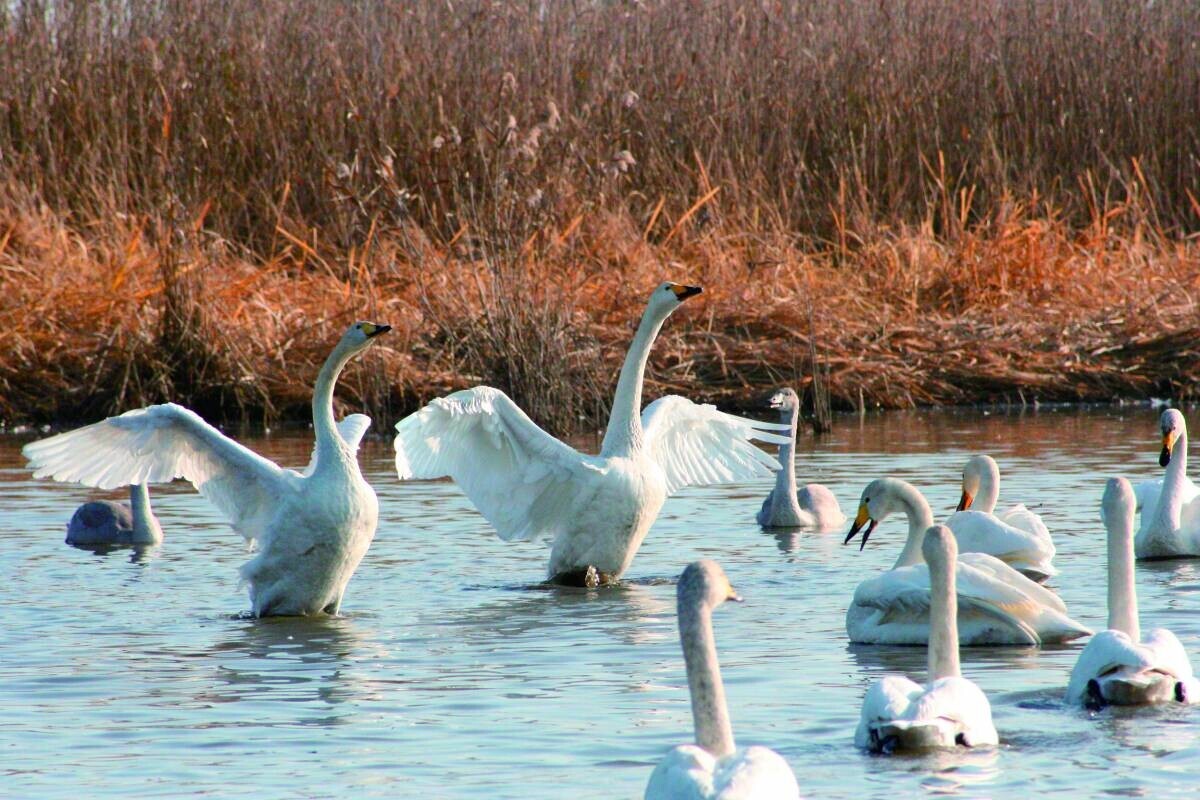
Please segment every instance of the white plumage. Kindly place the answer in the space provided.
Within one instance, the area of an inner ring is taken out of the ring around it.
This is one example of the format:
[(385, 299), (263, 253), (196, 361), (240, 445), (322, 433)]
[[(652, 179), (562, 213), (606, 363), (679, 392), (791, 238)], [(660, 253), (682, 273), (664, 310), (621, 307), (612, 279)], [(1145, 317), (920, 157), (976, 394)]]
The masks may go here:
[[(863, 536), (863, 545), (878, 523), (895, 510), (902, 511), (908, 519), (909, 531), (905, 546), (892, 569), (862, 583), (856, 589), (846, 617), (847, 631), (852, 642), (924, 645), (929, 639), (930, 580), (928, 566), (922, 561), (921, 546), (923, 532), (933, 524), (932, 513), (921, 493), (904, 481), (885, 477), (871, 482), (862, 493), (858, 514), (845, 542), (870, 522)], [(1090, 630), (1067, 617), (1065, 603), (1055, 594), (991, 555), (980, 553), (960, 553), (956, 559), (957, 611), (958, 636), (963, 646), (1002, 644), (1034, 645), (1067, 641), (1090, 634)]]
[(766, 475), (778, 467), (776, 460), (756, 447), (751, 440), (781, 442), (778, 425), (743, 419), (677, 396), (662, 397), (640, 412), (643, 375), (649, 349), (663, 322), (682, 301), (701, 290), (667, 283), (654, 291), (622, 369), (600, 455), (584, 455), (541, 429), (500, 390), (481, 386), (438, 399), (396, 424), (396, 469), (402, 479), (451, 476), (504, 540), (530, 540), (544, 537), (553, 540), (547, 576), (564, 582), (611, 581), (626, 571), (667, 496), (684, 487), (745, 480)]
[(1142, 514), (1141, 525), (1135, 540), (1135, 552), (1139, 559), (1154, 559), (1200, 557), (1200, 490), (1186, 474), (1188, 441), (1185, 418), (1177, 409), (1167, 409), (1161, 414), (1162, 450), (1160, 456), (1160, 465), (1166, 468), (1162, 481), (1140, 483), (1135, 495)]
[(1152, 630), (1143, 640), (1141, 636), (1134, 576), (1133, 523), (1136, 501), (1133, 489), (1123, 477), (1108, 480), (1102, 502), (1101, 513), (1107, 532), (1109, 629), (1095, 635), (1081, 653), (1072, 671), (1067, 692), (1067, 702), (1092, 706), (1108, 704), (1124, 705), (1169, 702), (1200, 702), (1200, 685), (1195, 678), (1189, 659), (1178, 638), (1167, 629)]
[(822, 484), (809, 483), (797, 491), (794, 456), (801, 400), (792, 388), (783, 388), (771, 396), (770, 407), (780, 410), (780, 422), (789, 429), (788, 443), (779, 445), (778, 458), (782, 467), (776, 475), (776, 485), (764, 500), (756, 518), (761, 526), (771, 528), (806, 527), (824, 532), (840, 526), (847, 521), (834, 494)]
[(1022, 505), (1015, 505), (1001, 513), (995, 513), (999, 489), (999, 468), (991, 456), (979, 455), (969, 459), (963, 470), (962, 493), (957, 511), (944, 523), (954, 531), (961, 553), (987, 553), (1003, 561), (1033, 580), (1041, 582), (1057, 574), (1058, 570), (1051, 563), (1056, 551), (1048, 530), (1040, 517)]
[(322, 368), (314, 390), (313, 407), (316, 443), (313, 461), (303, 473), (282, 468), (222, 434), (189, 409), (171, 403), (134, 410), (85, 427), (27, 445), (23, 450), (36, 476), (76, 482), (106, 489), (133, 483), (144, 484), (184, 478), (209, 500), (258, 551), (242, 568), (255, 615), (337, 613), (347, 583), (374, 536), (378, 513), (377, 497), (359, 471), (355, 450), (370, 420), (359, 414), (344, 420), (341, 435), (333, 422), (332, 390), (343, 365), (389, 327), (358, 322), (347, 331)]

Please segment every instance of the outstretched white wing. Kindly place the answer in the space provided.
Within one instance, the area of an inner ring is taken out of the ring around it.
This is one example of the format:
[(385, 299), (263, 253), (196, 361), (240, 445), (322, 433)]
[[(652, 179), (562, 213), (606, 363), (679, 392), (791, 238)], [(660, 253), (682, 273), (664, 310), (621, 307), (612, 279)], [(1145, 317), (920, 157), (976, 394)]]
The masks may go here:
[(780, 468), (778, 460), (753, 444), (753, 440), (781, 444), (787, 444), (790, 439), (770, 431), (789, 430), (786, 425), (756, 421), (718, 411), (714, 406), (697, 404), (681, 396), (665, 396), (648, 405), (641, 416), (649, 452), (667, 474), (668, 495), (684, 487), (736, 482), (768, 476)]
[[(371, 418), (363, 414), (349, 414), (336, 424), (337, 432), (345, 443), (350, 447), (352, 451), (357, 452), (362, 439), (372, 423)], [(306, 477), (314, 473), (316, 465), (316, 447), (314, 442), (314, 450), (309, 462), (302, 474)]]
[(281, 497), (290, 489), (290, 479), (296, 476), (222, 434), (189, 409), (170, 403), (130, 411), (94, 424), (28, 444), (22, 449), (35, 476), (80, 483), (103, 489), (113, 489), (135, 483), (165, 482), (182, 476), (223, 513), (237, 531), (252, 540), (264, 529)]
[(504, 540), (527, 540), (556, 534), (561, 526), (571, 521), (571, 508), (586, 502), (599, 467), (582, 454), (540, 429), (506, 394), (492, 387), (476, 387), (437, 399), (396, 424), (396, 467), (400, 479), (452, 477)]

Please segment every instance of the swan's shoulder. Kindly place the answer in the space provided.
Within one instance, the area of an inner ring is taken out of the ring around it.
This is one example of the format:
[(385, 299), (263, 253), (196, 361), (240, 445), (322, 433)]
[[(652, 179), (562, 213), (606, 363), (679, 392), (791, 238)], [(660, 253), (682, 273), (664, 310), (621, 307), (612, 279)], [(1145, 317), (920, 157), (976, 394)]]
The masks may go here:
[(860, 714), (860, 719), (855, 732), (855, 745), (867, 749), (871, 744), (871, 729), (883, 723), (902, 718), (908, 714), (914, 701), (923, 691), (922, 687), (905, 676), (888, 675), (873, 683), (865, 694)]
[(958, 724), (958, 733), (962, 735), (969, 746), (993, 745), (998, 743), (998, 735), (993, 723), (990, 704), (985, 694), (972, 680), (959, 676), (952, 676), (938, 679), (930, 683), (924, 693), (919, 697), (914, 705), (913, 718), (921, 720), (955, 720)]
[(713, 782), (714, 800), (799, 800), (799, 788), (792, 768), (784, 758), (771, 749), (761, 746), (750, 746), (718, 761), (715, 768)]
[(716, 761), (712, 755), (696, 745), (682, 745), (674, 748), (660, 761), (651, 775), (644, 796), (644, 800), (707, 800), (713, 796), (713, 777)]

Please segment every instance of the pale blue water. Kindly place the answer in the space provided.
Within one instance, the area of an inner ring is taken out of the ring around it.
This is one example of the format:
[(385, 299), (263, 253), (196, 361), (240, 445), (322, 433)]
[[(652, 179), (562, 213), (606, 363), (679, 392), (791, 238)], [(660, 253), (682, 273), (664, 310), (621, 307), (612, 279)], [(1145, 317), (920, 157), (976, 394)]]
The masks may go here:
[[(639, 797), (654, 765), (671, 746), (691, 741), (691, 722), (674, 618), (674, 579), (689, 560), (718, 558), (747, 602), (717, 611), (715, 627), (738, 742), (768, 744), (790, 759), (807, 797), (860, 799), (950, 794), (967, 797), (1195, 796), (1200, 764), (1200, 706), (1091, 714), (1059, 705), (1079, 647), (965, 649), (963, 670), (989, 694), (1002, 743), (999, 749), (918, 757), (871, 757), (852, 748), (852, 733), (867, 684), (895, 670), (923, 680), (924, 650), (849, 646), (844, 634), (844, 611), (856, 583), (890, 566), (902, 545), (903, 519), (885, 520), (862, 553), (835, 534), (766, 535), (752, 521), (769, 483), (686, 491), (668, 502), (621, 588), (597, 592), (529, 589), (544, 576), (545, 545), (501, 543), (451, 483), (398, 483), (388, 442), (367, 442), (363, 469), (381, 497), (378, 536), (347, 592), (341, 619), (252, 621), (235, 616), (249, 605), (235, 575), (245, 556), (238, 536), (185, 484), (154, 493), (167, 541), (138, 559), (123, 549), (101, 556), (62, 544), (64, 524), (88, 490), (29, 479), (15, 437), (0, 439), (4, 626), (0, 627), (0, 797), (345, 797), (502, 798)], [(1137, 410), (1043, 410), (1035, 414), (904, 413), (841, 419), (831, 437), (799, 444), (799, 477), (827, 483), (851, 515), (862, 487), (873, 477), (896, 474), (920, 486), (940, 517), (953, 507), (962, 461), (974, 451), (994, 454), (1002, 468), (1001, 504), (1037, 504), (1058, 544), (1059, 587), (1073, 617), (1096, 628), (1105, 621), (1104, 537), (1096, 513), (1105, 476), (1157, 476), (1157, 411)], [(1200, 560), (1137, 566), (1142, 625), (1171, 627), (1200, 664)], [(247, 442), (285, 464), (306, 464), (311, 443), (291, 433)]]

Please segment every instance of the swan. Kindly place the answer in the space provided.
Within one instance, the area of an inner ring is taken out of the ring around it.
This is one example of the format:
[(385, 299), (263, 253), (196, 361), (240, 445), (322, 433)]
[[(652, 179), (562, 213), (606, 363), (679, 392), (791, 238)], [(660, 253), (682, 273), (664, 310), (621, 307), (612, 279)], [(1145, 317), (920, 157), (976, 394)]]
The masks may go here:
[(873, 684), (866, 694), (855, 736), (855, 745), (878, 752), (935, 747), (998, 745), (998, 735), (993, 724), (989, 702), (978, 686), (961, 675), (957, 621), (956, 568), (958, 552), (954, 534), (946, 525), (934, 525), (925, 532), (921, 550), (928, 567), (929, 593), (928, 685), (923, 687), (904, 676), (888, 676)]
[(83, 546), (104, 545), (158, 545), (163, 539), (162, 529), (151, 508), (148, 489), (145, 484), (130, 484), (130, 503), (124, 503), (105, 500), (90, 501), (79, 506), (74, 513), (67, 527), (66, 544)]
[(713, 560), (701, 560), (686, 566), (677, 585), (677, 616), (690, 694), (696, 744), (677, 746), (668, 753), (653, 771), (644, 794), (645, 800), (799, 800), (799, 790), (794, 773), (786, 761), (771, 749), (759, 745), (736, 750), (721, 677), (712, 626), (711, 612), (727, 600), (742, 602), (719, 565)]
[(1161, 484), (1142, 484), (1138, 492), (1142, 513), (1141, 526), (1135, 540), (1135, 552), (1138, 559), (1159, 559), (1183, 557), (1200, 557), (1200, 492), (1186, 475), (1187, 459), (1187, 435), (1185, 419), (1177, 409), (1166, 409), (1161, 416), (1162, 448), (1159, 465), (1166, 468)]
[(961, 499), (955, 512), (944, 523), (953, 530), (961, 552), (987, 553), (1000, 559), (1033, 580), (1043, 582), (1059, 572), (1051, 563), (1056, 551), (1048, 530), (1040, 517), (1021, 505), (1013, 506), (1001, 514), (995, 514), (999, 483), (999, 469), (994, 459), (986, 455), (976, 455), (968, 460), (963, 470)]
[(777, 461), (751, 443), (754, 439), (783, 445), (785, 437), (770, 432), (784, 426), (740, 418), (677, 396), (663, 396), (640, 413), (644, 371), (652, 344), (666, 318), (688, 298), (701, 293), (700, 288), (666, 282), (653, 291), (620, 373), (607, 428), (599, 456), (585, 455), (542, 430), (502, 391), (484, 385), (435, 400), (396, 424), (396, 468), (400, 479), (452, 477), (504, 540), (530, 540), (545, 536), (552, 540), (547, 576), (555, 583), (592, 586), (617, 580), (627, 569), (667, 497), (684, 487), (740, 481), (768, 475), (779, 468)]
[(368, 422), (361, 414), (345, 420), (340, 433), (334, 422), (332, 398), (335, 381), (348, 361), (391, 327), (358, 321), (346, 331), (321, 369), (315, 385), (312, 406), (316, 440), (313, 461), (303, 473), (282, 468), (222, 434), (189, 409), (170, 403), (133, 410), (88, 426), (28, 444), (23, 450), (35, 475), (107, 488), (128, 484), (168, 481), (181, 476), (189, 481), (230, 520), (233, 527), (258, 549), (255, 555), (241, 568), (255, 616), (337, 613), (348, 582), (374, 536), (378, 515), (377, 496), (360, 474), (355, 451)]
[[(875, 479), (863, 490), (857, 515), (844, 543), (848, 543), (869, 522), (862, 539), (861, 550), (879, 522), (896, 510), (905, 513), (910, 528), (905, 546), (891, 570), (858, 584), (846, 617), (847, 631), (852, 642), (923, 645), (929, 641), (930, 578), (928, 566), (923, 562), (921, 544), (924, 533), (933, 523), (931, 508), (915, 487), (897, 478)], [(993, 556), (982, 553), (960, 553), (957, 558), (956, 575), (959, 635), (962, 646), (1005, 644), (1038, 645), (1043, 643), (1062, 642), (1088, 635), (1091, 631), (1066, 616), (1066, 607), (1059, 597)]]
[(833, 493), (823, 485), (814, 483), (806, 484), (798, 493), (795, 478), (794, 452), (799, 419), (800, 399), (792, 388), (782, 388), (770, 398), (770, 408), (780, 409), (780, 420), (789, 430), (787, 443), (779, 445), (778, 458), (782, 467), (776, 475), (776, 485), (764, 501), (757, 515), (757, 522), (764, 527), (811, 527), (823, 530), (839, 527), (847, 521)]
[(1200, 701), (1200, 684), (1196, 680), (1187, 655), (1177, 637), (1167, 629), (1154, 629), (1143, 641), (1141, 636), (1134, 579), (1133, 524), (1136, 502), (1133, 488), (1125, 478), (1108, 479), (1101, 505), (1101, 516), (1107, 531), (1108, 585), (1108, 629), (1095, 635), (1080, 654), (1071, 674), (1067, 692), (1067, 702), (1097, 707), (1109, 704), (1137, 704)]

